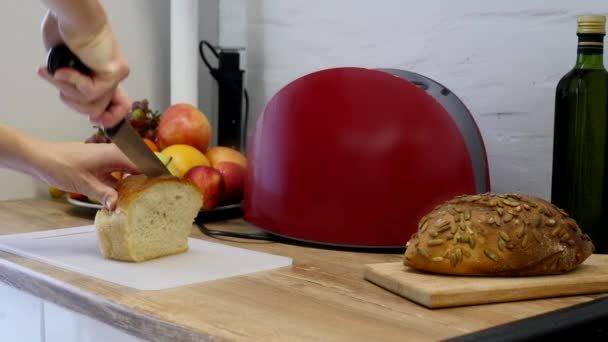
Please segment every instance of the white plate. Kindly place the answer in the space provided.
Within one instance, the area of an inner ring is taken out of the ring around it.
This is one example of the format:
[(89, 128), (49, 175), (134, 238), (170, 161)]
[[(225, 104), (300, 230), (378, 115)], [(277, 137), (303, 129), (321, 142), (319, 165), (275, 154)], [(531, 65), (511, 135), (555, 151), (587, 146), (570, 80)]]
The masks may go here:
[(67, 201), (72, 204), (76, 206), (89, 208), (96, 209), (101, 209), (102, 207), (102, 205), (101, 204), (93, 203), (87, 201), (83, 201), (72, 198), (68, 196), (67, 197)]
[[(71, 204), (75, 205), (76, 206), (89, 208), (96, 209), (101, 209), (102, 205), (95, 203), (90, 203), (92, 202), (78, 200), (67, 196), (67, 201)], [(221, 206), (211, 209), (205, 209), (201, 210), (201, 212), (216, 211), (220, 211), (224, 210), (235, 209), (241, 206), (240, 202), (235, 204), (233, 204), (222, 206)]]

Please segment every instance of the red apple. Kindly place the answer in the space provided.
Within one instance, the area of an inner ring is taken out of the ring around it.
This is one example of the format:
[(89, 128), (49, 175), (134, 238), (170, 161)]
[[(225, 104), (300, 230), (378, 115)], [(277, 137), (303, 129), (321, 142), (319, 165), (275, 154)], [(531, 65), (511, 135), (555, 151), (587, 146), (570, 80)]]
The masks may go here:
[(161, 150), (171, 145), (182, 144), (193, 146), (202, 152), (206, 152), (211, 139), (211, 127), (208, 119), (204, 113), (192, 105), (184, 103), (171, 105), (162, 115), (158, 124), (157, 135), (158, 144)]
[(209, 148), (205, 154), (207, 158), (213, 167), (217, 164), (221, 162), (228, 161), (236, 163), (240, 165), (245, 168), (247, 167), (247, 159), (245, 155), (239, 151), (233, 148), (224, 146), (216, 146)]
[(222, 174), (224, 182), (224, 194), (221, 203), (224, 204), (232, 204), (240, 202), (243, 198), (244, 181), (246, 176), (246, 169), (240, 165), (233, 162), (224, 161), (216, 164), (215, 168)]
[(209, 166), (199, 165), (193, 167), (185, 174), (183, 178), (191, 180), (201, 191), (203, 194), (203, 204), (202, 209), (211, 209), (217, 207), (222, 197), (224, 189), (224, 183), (222, 175), (219, 171)]

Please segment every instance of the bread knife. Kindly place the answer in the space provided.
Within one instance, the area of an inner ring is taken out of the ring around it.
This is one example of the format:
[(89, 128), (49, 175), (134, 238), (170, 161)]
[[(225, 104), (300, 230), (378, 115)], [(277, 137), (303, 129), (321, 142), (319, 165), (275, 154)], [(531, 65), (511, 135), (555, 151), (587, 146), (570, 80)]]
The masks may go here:
[[(102, 130), (107, 137), (131, 160), (140, 171), (150, 177), (155, 177), (165, 175), (171, 175), (170, 171), (145, 143), (139, 133), (123, 118), (120, 122), (113, 127), (103, 127)], [(47, 58), (47, 70), (52, 76), (58, 68), (66, 67), (73, 68), (86, 75), (92, 75), (92, 71), (77, 58), (69, 49), (66, 45), (61, 44), (50, 49)]]

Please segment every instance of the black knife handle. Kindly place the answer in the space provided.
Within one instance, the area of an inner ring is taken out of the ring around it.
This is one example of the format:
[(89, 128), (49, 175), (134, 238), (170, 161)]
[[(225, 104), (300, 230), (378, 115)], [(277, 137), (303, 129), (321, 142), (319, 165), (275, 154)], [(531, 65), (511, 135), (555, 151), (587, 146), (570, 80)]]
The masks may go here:
[(126, 120), (123, 118), (122, 120), (117, 123), (114, 127), (105, 127), (102, 129), (105, 135), (111, 139), (113, 138), (120, 129), (123, 124), (125, 124)]
[(72, 68), (86, 75), (91, 76), (93, 71), (85, 65), (65, 44), (60, 44), (50, 49), (48, 53), (47, 60), (47, 68), (48, 72), (52, 75), (59, 69), (63, 67), (67, 67)]

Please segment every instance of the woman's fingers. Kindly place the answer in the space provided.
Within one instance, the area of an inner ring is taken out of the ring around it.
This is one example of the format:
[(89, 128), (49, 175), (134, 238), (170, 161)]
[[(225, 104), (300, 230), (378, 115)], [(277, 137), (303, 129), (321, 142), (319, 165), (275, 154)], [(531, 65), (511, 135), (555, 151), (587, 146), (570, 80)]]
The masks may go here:
[(111, 99), (111, 96), (104, 98), (91, 102), (84, 103), (80, 97), (74, 97), (64, 93), (60, 93), (60, 98), (65, 104), (79, 112), (88, 115), (92, 122), (98, 123), (100, 118), (106, 111), (108, 105)]
[(78, 91), (83, 100), (87, 102), (93, 101), (109, 91), (113, 87), (110, 85), (104, 85), (103, 82), (96, 82), (90, 77), (70, 68), (62, 68), (57, 70), (53, 76), (54, 79), (72, 84)]
[(120, 86), (118, 86), (112, 97), (110, 102), (110, 106), (106, 108), (106, 111), (98, 118), (97, 122), (105, 127), (111, 127), (115, 126), (118, 122), (124, 118), (127, 113), (128, 113), (132, 106), (131, 102), (128, 97), (125, 90)]
[(54, 86), (62, 93), (74, 98), (80, 97), (80, 93), (76, 87), (71, 83), (64, 81), (58, 80), (48, 73), (46, 67), (40, 67), (38, 71), (38, 75)]
[[(64, 104), (81, 113), (89, 116), (91, 122), (99, 123), (105, 126), (114, 126), (127, 113), (130, 108), (130, 104), (126, 96), (119, 92), (119, 88), (110, 82), (99, 79), (94, 79), (75, 70), (67, 68), (63, 68), (56, 71), (54, 75), (50, 75), (44, 66), (38, 69), (38, 74), (54, 86), (60, 91), (60, 98)], [(116, 98), (117, 102), (112, 104), (113, 98)]]

